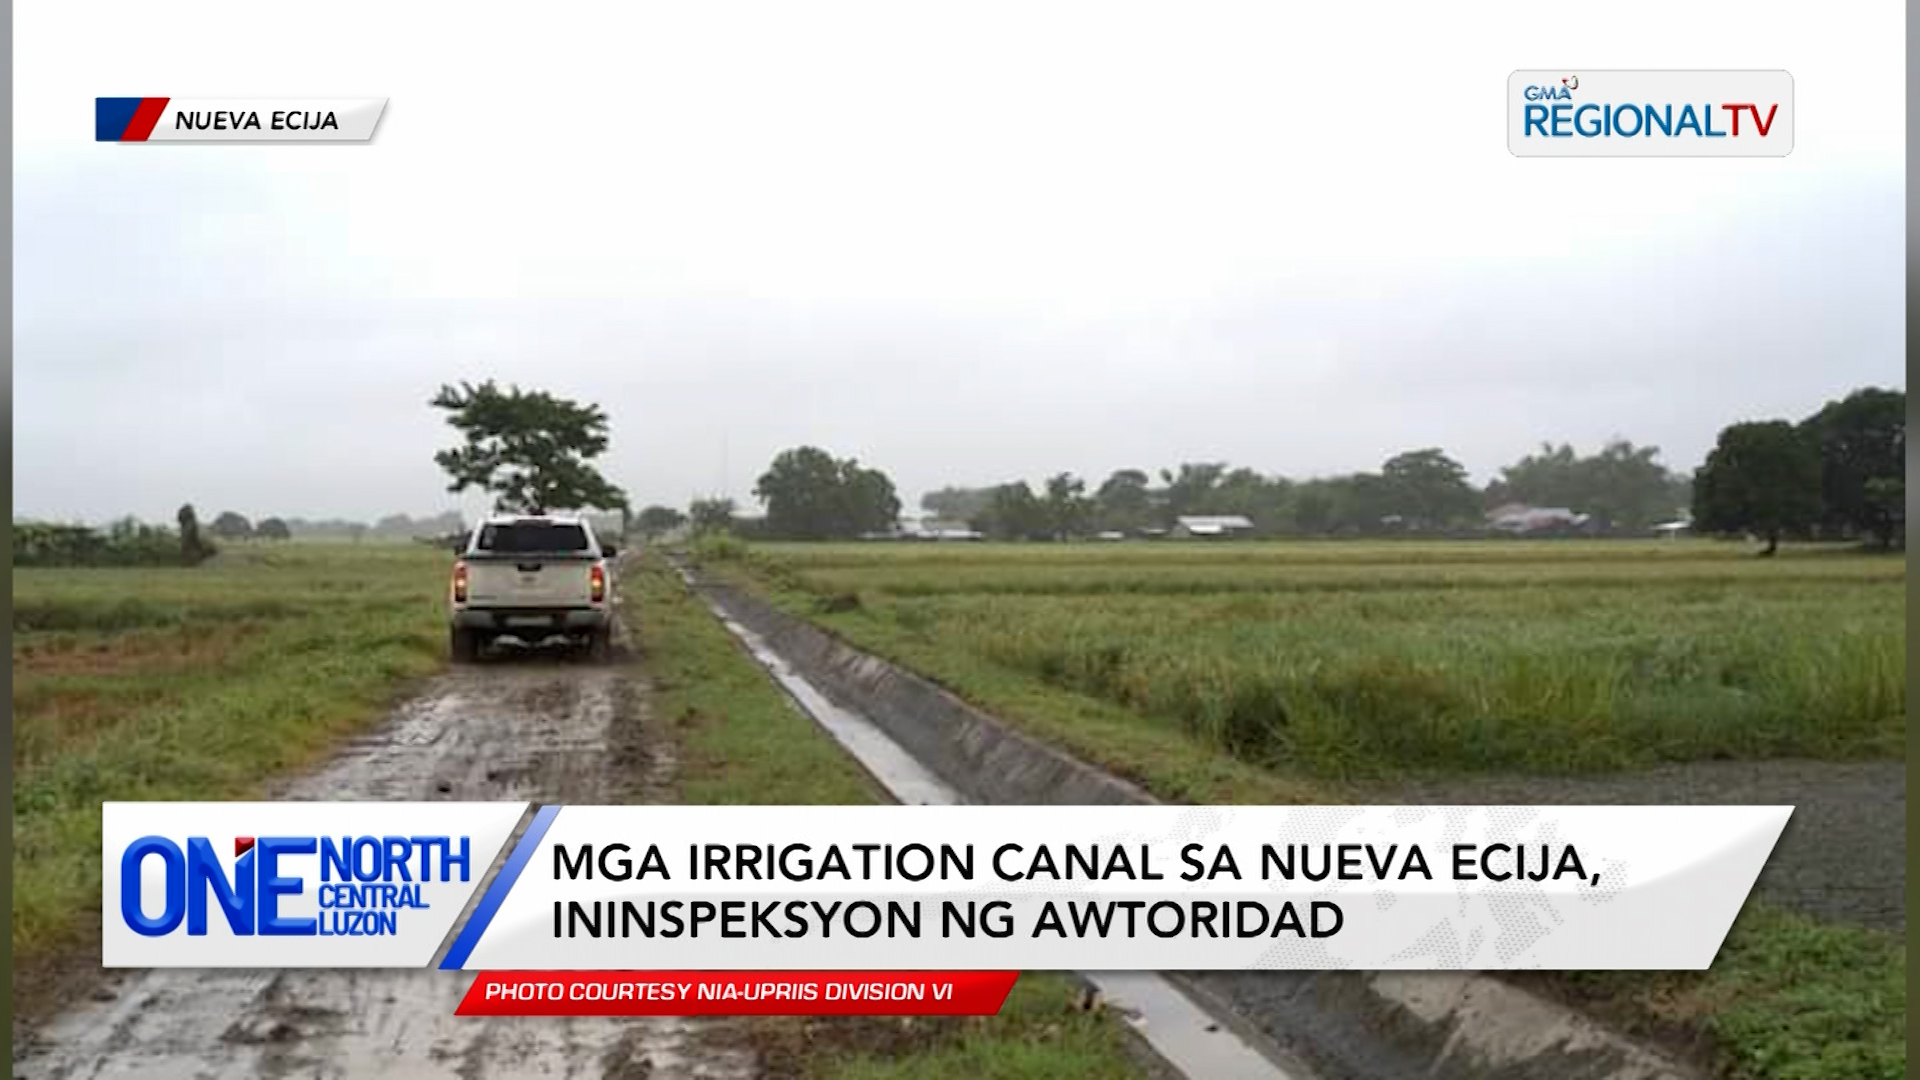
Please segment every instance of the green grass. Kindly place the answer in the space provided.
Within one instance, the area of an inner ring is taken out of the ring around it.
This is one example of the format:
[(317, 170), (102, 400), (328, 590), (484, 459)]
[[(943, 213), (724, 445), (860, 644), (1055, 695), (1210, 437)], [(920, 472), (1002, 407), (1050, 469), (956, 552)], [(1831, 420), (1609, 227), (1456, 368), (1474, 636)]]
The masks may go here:
[[(1665, 761), (1791, 756), (1899, 758), (1906, 748), (1904, 561), (1840, 548), (1794, 548), (1762, 561), (1740, 546), (1701, 542), (1554, 542), (1040, 545), (763, 545), (706, 552), (707, 569), (941, 683), (1034, 734), (1172, 801), (1223, 803), (1351, 802), (1355, 783), (1435, 773), (1606, 771)], [(1712, 1072), (1745, 1080), (1848, 1080), (1905, 1075), (1905, 941), (1885, 933), (1823, 923), (1751, 902), (1707, 973), (1572, 973), (1553, 985), (1629, 1028), (1649, 1029), (1703, 1051)]]
[[(854, 805), (884, 801), (880, 787), (794, 706), (655, 553), (649, 552), (624, 579), (625, 611), (655, 686), (652, 714), (670, 723), (679, 758), (678, 775), (682, 800), (690, 803)], [(1001, 1014), (985, 1019), (918, 1019), (911, 1022), (767, 1021), (755, 1036), (774, 1074), (816, 1077), (1123, 1078), (1143, 1075), (1117, 1022), (1073, 1008), (1076, 985), (1062, 975), (1022, 975)]]
[(376, 720), (402, 684), (435, 668), (444, 654), (443, 594), (448, 555), (421, 546), (237, 545), (196, 568), (22, 569), (14, 570), (13, 706), (14, 826), (12, 937), (17, 972), (53, 963), (98, 934), (100, 802), (109, 800), (234, 799), (258, 795), (271, 777), (310, 765), (345, 735)]
[(731, 563), (749, 567), (763, 590), (853, 640), (973, 693), (993, 681), (988, 670), (1117, 707), (1134, 723), (1158, 726), (1254, 765), (1325, 779), (1360, 779), (1405, 772), (1504, 770), (1569, 773), (1718, 758), (1899, 757), (1905, 749), (1904, 561), (1834, 549), (1802, 549), (1765, 561), (1736, 546), (1702, 542), (1293, 543), (1237, 544), (993, 545), (766, 545)]
[(985, 1080), (1094, 1080), (1145, 1075), (1130, 1057), (1123, 1033), (1110, 1017), (1073, 1008), (1071, 987), (1064, 978), (1031, 975), (1020, 978), (998, 1016), (938, 1024), (922, 1047), (910, 1053), (876, 1053), (870, 1050), (839, 1050), (815, 1056), (808, 1075), (849, 1080)]
[(1568, 977), (1576, 995), (1630, 1025), (1649, 1023), (1707, 1032), (1721, 1051), (1720, 1074), (1740, 1080), (1892, 1080), (1906, 1073), (1906, 952), (1903, 940), (1869, 930), (1825, 924), (1752, 901), (1742, 913), (1709, 971), (1648, 974), (1610, 972), (1580, 973)]
[(788, 700), (705, 607), (690, 595), (678, 577), (651, 551), (623, 581), (626, 614), (654, 686), (653, 715), (671, 724), (678, 755), (677, 777), (681, 801), (695, 804), (863, 804), (878, 801), (881, 791), (866, 773)]

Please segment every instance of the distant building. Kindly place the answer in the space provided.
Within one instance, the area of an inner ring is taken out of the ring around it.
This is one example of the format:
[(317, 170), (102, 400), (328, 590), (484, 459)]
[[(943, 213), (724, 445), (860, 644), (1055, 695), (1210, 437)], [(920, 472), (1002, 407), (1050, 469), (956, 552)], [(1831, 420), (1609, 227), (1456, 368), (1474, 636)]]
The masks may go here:
[(1488, 513), (1487, 518), (1488, 527), (1498, 531), (1520, 533), (1576, 528), (1586, 525), (1590, 520), (1590, 515), (1562, 507), (1536, 507), (1523, 504), (1507, 504)]
[(1176, 538), (1227, 538), (1250, 535), (1254, 527), (1250, 519), (1239, 515), (1177, 517), (1169, 535)]
[(983, 539), (983, 535), (964, 522), (928, 516), (924, 517), (905, 516), (899, 520), (896, 535), (904, 539), (969, 541)]

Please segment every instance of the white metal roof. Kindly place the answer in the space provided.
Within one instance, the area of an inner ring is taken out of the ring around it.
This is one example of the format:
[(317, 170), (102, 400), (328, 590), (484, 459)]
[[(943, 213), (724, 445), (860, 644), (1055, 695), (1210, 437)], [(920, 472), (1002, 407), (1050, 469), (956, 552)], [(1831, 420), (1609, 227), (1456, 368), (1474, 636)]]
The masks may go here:
[(1253, 527), (1253, 523), (1247, 517), (1239, 515), (1202, 515), (1200, 516), (1182, 516), (1175, 518), (1178, 524), (1191, 530), (1198, 529), (1232, 529), (1236, 528), (1249, 529)]

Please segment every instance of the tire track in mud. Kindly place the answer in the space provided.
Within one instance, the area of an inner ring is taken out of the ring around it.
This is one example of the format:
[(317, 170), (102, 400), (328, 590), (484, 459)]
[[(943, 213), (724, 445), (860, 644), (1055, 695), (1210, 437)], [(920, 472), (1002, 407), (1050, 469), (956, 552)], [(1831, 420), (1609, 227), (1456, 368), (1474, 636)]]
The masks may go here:
[[(15, 1048), (14, 1075), (29, 1078), (442, 1077), (463, 1080), (527, 1077), (749, 1077), (756, 1071), (752, 1051), (728, 1045), (725, 1022), (666, 1018), (458, 1018), (453, 1012), (474, 976), (430, 970), (153, 970), (108, 977), (93, 998), (52, 1019)], [(579, 803), (655, 801), (670, 796), (673, 762), (670, 744), (652, 736), (642, 673), (623, 650), (610, 665), (519, 652), (448, 671), (371, 733), (348, 744), (326, 768), (277, 787), (267, 797), (287, 800), (521, 800)]]

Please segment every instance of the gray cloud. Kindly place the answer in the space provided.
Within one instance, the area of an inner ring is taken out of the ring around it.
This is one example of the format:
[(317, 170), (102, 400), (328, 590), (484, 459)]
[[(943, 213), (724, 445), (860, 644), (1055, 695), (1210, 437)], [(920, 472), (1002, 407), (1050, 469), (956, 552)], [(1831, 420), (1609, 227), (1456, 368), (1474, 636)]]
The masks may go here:
[[(1751, 416), (1801, 415), (1858, 384), (1904, 385), (1903, 223), (1897, 10), (1758, 38), (1765, 19), (1653, 9), (1678, 38), (1698, 37), (1701, 66), (1728, 66), (1704, 42), (1781, 56), (1800, 87), (1800, 144), (1792, 158), (1760, 161), (1519, 161), (1464, 121), (1408, 128), (1403, 148), (1352, 121), (1418, 106), (1498, 132), (1497, 90), (1520, 53), (1556, 52), (1576, 17), (1526, 7), (1528, 23), (1475, 32), (1422, 13), (1370, 63), (1392, 71), (1451, 41), (1459, 61), (1407, 85), (1351, 77), (1354, 57), (1291, 47), (1282, 65), (1261, 44), (1294, 30), (1338, 36), (1344, 15), (1215, 14), (1180, 28), (1116, 16), (1094, 35), (1109, 51), (1054, 49), (1089, 25), (1042, 19), (1029, 40), (958, 23), (888, 54), (850, 22), (793, 20), (735, 40), (722, 22), (609, 13), (650, 44), (644, 66), (597, 39), (550, 55), (530, 42), (512, 89), (477, 117), (470, 104), (506, 86), (474, 53), (478, 24), (429, 56), (435, 20), (394, 14), (364, 50), (286, 55), (293, 82), (396, 95), (376, 144), (362, 147), (116, 147), (91, 144), (84, 113), (119, 63), (156, 80), (190, 60), (242, 89), (273, 82), (271, 70), (217, 51), (161, 62), (188, 31), (130, 6), (122, 40), (85, 37), (79, 13), (22, 11), (15, 270), (15, 512), (96, 520), (129, 511), (163, 519), (182, 501), (255, 513), (370, 516), (454, 505), (429, 457), (450, 433), (424, 403), (439, 382), (497, 377), (601, 402), (615, 419), (609, 472), (640, 500), (676, 503), (723, 488), (745, 502), (755, 474), (778, 449), (808, 441), (889, 469), (909, 498), (938, 485), (1215, 459), (1298, 476), (1372, 468), (1396, 449), (1439, 444), (1484, 478), (1543, 440), (1654, 442), (1676, 468), (1695, 465), (1721, 425)], [(1641, 45), (1624, 32), (1594, 43), (1630, 59)]]

